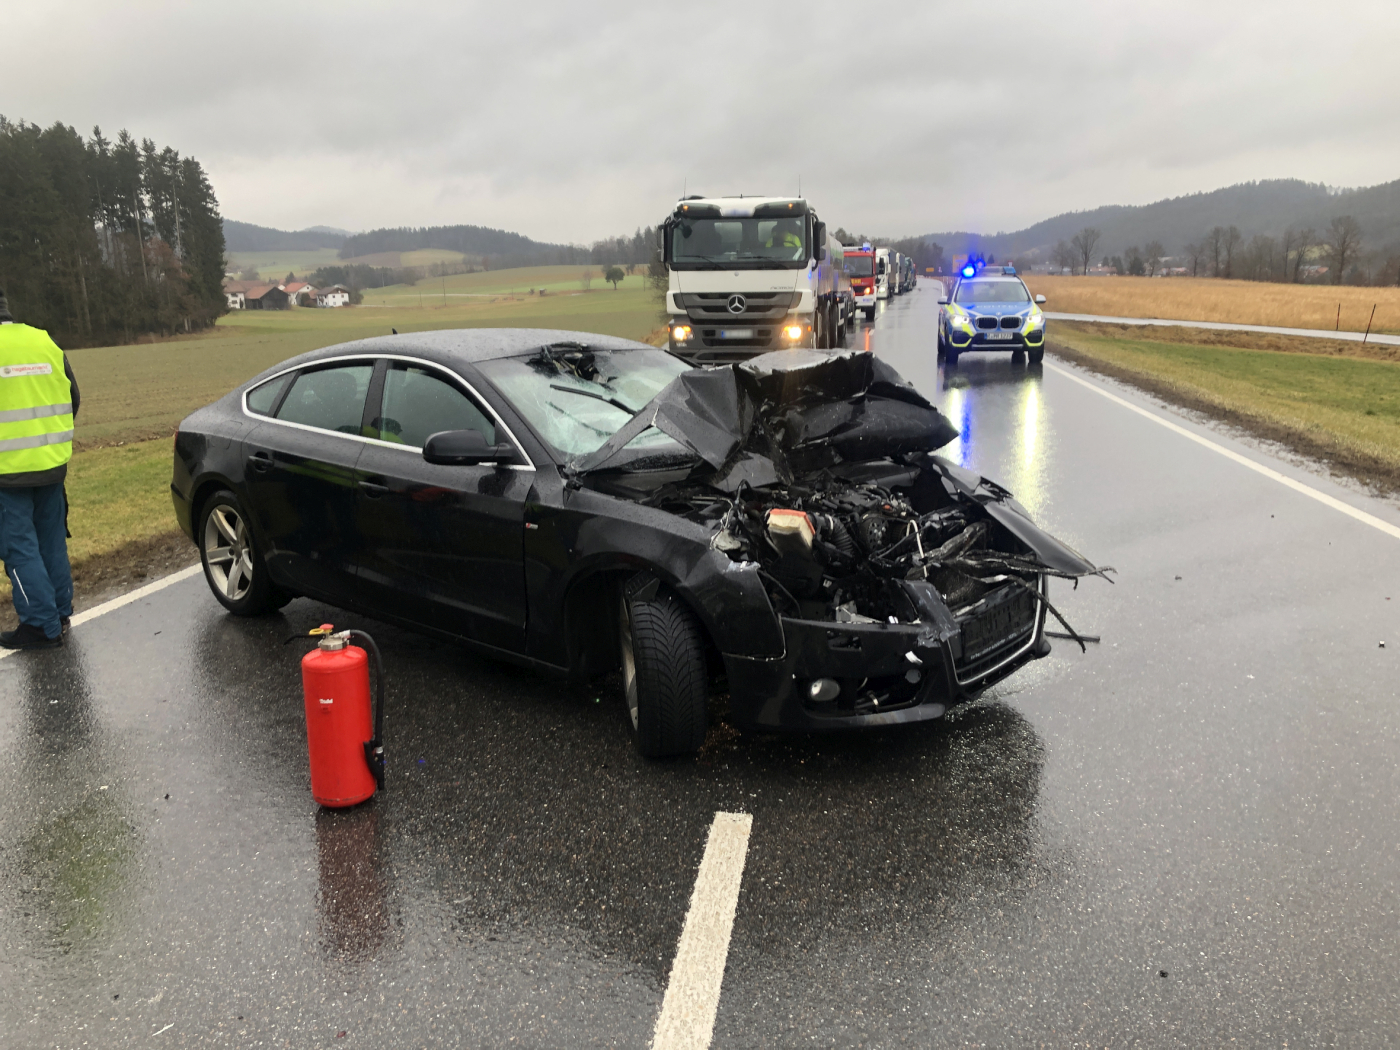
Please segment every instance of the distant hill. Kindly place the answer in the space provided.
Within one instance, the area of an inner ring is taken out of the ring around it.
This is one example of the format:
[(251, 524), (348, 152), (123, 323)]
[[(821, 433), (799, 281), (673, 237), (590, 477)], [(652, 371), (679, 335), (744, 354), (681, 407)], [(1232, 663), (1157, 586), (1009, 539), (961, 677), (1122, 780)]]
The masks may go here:
[(569, 245), (539, 242), (518, 233), (469, 225), (418, 228), (387, 228), (368, 231), (345, 239), (339, 250), (340, 258), (345, 259), (388, 252), (408, 252), (432, 249), (459, 252), (466, 256), (487, 259), (494, 266), (548, 265), (589, 261), (589, 250)]
[(223, 223), (226, 251), (232, 253), (243, 253), (285, 251), (308, 251), (327, 248), (340, 249), (349, 235), (345, 231), (319, 226), (300, 231), (286, 231), (225, 219)]
[(1096, 255), (1114, 255), (1156, 239), (1162, 242), (1169, 254), (1179, 253), (1185, 244), (1199, 240), (1211, 227), (1237, 225), (1246, 239), (1257, 234), (1278, 237), (1288, 228), (1312, 227), (1321, 237), (1334, 216), (1351, 215), (1361, 224), (1365, 249), (1389, 249), (1400, 245), (1400, 181), (1360, 189), (1338, 190), (1297, 180), (1266, 180), (1164, 200), (1141, 206), (1106, 206), (1088, 211), (1063, 213), (1019, 231), (989, 235), (958, 231), (929, 234), (922, 239), (936, 242), (953, 256), (975, 251), (1001, 258), (1021, 257), (1044, 258), (1057, 240), (1068, 240), (1087, 225), (1100, 229), (1102, 236)]

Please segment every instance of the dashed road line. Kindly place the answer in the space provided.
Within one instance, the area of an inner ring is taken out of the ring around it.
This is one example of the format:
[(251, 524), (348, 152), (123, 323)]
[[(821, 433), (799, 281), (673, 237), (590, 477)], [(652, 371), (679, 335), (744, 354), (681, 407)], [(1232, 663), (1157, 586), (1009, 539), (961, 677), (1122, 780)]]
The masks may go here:
[[(71, 619), (71, 625), (75, 627), (127, 605), (198, 574), (202, 572), (202, 564), (197, 564), (152, 582), (126, 594), (110, 600), (83, 612), (75, 614)], [(0, 649), (0, 661), (22, 650), (14, 650)]]
[(711, 1042), (752, 824), (751, 814), (717, 812), (710, 830), (652, 1043), (653, 1050), (705, 1050)]
[(1400, 539), (1400, 527), (1361, 510), (1210, 440), (1114, 394), (1102, 387), (1061, 368), (1046, 363), (1044, 367), (1186, 438), (1325, 505), (1349, 516), (1396, 539)]

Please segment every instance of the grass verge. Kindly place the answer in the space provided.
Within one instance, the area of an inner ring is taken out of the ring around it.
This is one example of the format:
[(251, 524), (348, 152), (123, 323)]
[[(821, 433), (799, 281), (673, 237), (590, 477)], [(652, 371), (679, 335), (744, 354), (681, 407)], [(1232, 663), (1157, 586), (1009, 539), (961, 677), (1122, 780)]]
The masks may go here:
[[(1387, 358), (1340, 351), (1310, 352), (1312, 340), (1288, 339), (1261, 349), (1258, 341), (1281, 338), (1180, 329), (1165, 338), (1160, 328), (1058, 323), (1052, 326), (1050, 352), (1094, 371), (1125, 381), (1169, 401), (1234, 425), (1258, 437), (1277, 442), (1388, 493), (1400, 492), (1400, 363)], [(1255, 345), (1227, 345), (1230, 338)]]

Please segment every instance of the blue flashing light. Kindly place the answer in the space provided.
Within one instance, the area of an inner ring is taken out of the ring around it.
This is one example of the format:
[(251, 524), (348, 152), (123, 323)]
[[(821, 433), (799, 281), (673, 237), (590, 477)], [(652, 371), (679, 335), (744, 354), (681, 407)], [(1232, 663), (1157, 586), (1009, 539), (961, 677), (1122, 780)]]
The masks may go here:
[(976, 270), (973, 264), (969, 263), (963, 267), (961, 273), (964, 278), (971, 278), (975, 276)]

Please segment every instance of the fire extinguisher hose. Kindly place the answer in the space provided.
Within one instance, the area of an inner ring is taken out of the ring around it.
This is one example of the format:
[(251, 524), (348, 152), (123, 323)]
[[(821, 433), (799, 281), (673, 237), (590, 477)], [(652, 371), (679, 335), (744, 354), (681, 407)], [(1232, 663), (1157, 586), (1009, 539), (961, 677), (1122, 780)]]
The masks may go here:
[(383, 743), (386, 696), (386, 689), (382, 658), (377, 645), (369, 634), (361, 630), (351, 629), (346, 632), (348, 638), (361, 642), (372, 658), (375, 672), (376, 698), (373, 721), (373, 739), (364, 744), (366, 762), (380, 790), (385, 790), (385, 760)]

